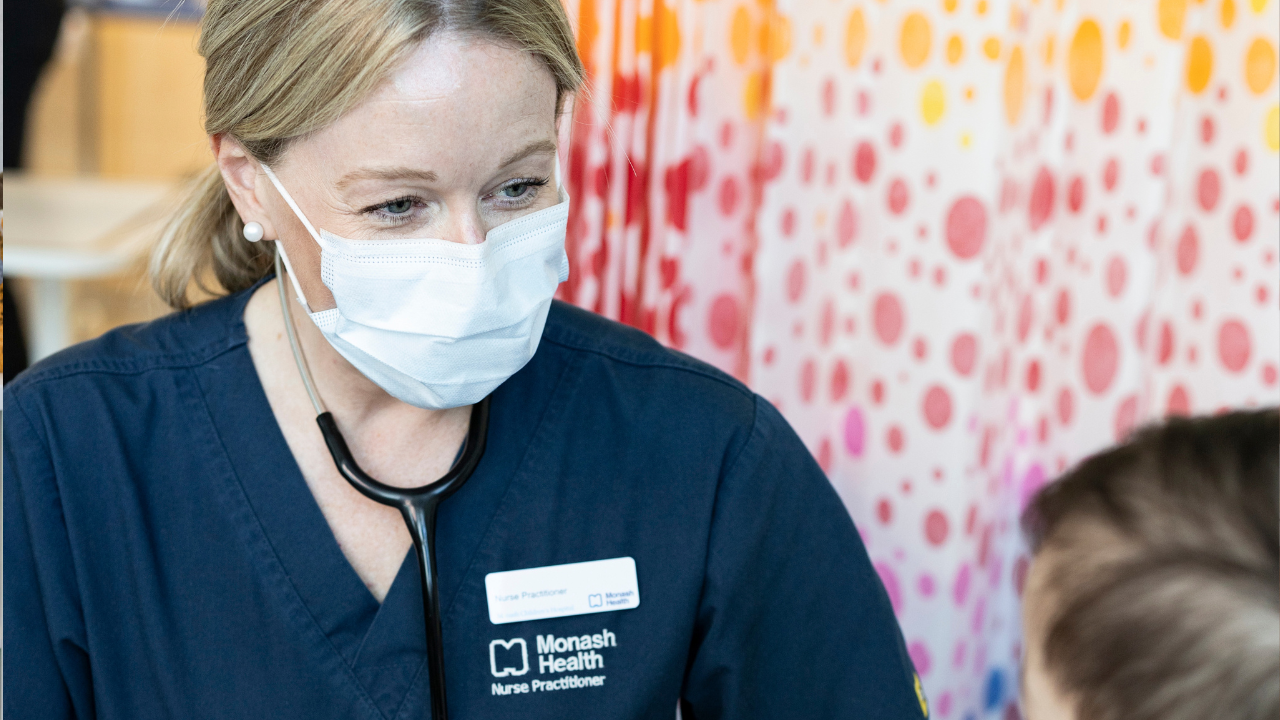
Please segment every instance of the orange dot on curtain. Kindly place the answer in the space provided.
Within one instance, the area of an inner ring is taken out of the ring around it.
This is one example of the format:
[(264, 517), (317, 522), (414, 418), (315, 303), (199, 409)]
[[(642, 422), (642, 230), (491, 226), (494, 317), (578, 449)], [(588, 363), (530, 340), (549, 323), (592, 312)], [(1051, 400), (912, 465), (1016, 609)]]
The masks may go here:
[(761, 28), (761, 39), (762, 43), (761, 54), (776, 62), (784, 58), (789, 53), (792, 38), (791, 23), (787, 16), (776, 13), (771, 13), (765, 26)]
[(751, 18), (750, 13), (744, 5), (739, 5), (734, 11), (731, 22), (730, 31), (730, 47), (735, 62), (740, 65), (745, 63), (750, 52), (751, 36)]
[(922, 13), (914, 12), (907, 16), (903, 22), (900, 34), (900, 50), (903, 61), (909, 68), (917, 68), (924, 64), (930, 54), (931, 36), (931, 29), (928, 21)]
[(1256, 94), (1261, 94), (1269, 87), (1275, 75), (1275, 68), (1277, 60), (1276, 50), (1266, 38), (1258, 37), (1250, 45), (1246, 55), (1245, 68), (1245, 78), (1250, 89)]
[(1011, 51), (1004, 79), (1004, 97), (1006, 117), (1010, 125), (1016, 125), (1019, 119), (1024, 102), (1025, 90), (1025, 72), (1023, 55), (1021, 47), (1015, 46)]
[(1121, 23), (1118, 30), (1118, 45), (1120, 49), (1125, 49), (1129, 43), (1131, 35), (1131, 26), (1130, 22), (1126, 20)]
[(946, 56), (949, 63), (954, 64), (958, 63), (961, 59), (963, 55), (963, 39), (958, 35), (952, 35), (949, 39), (946, 46)]
[(1088, 100), (1096, 90), (1103, 70), (1103, 50), (1102, 35), (1098, 24), (1092, 20), (1084, 20), (1078, 27), (1072, 40), (1068, 55), (1068, 74), (1072, 91), (1079, 100)]
[(760, 117), (766, 108), (768, 101), (768, 76), (762, 72), (753, 72), (747, 76), (744, 87), (743, 96), (743, 108), (746, 119), (754, 120)]
[(1000, 42), (998, 38), (990, 37), (983, 42), (983, 52), (988, 58), (994, 60), (998, 58), (1000, 53)]
[(946, 12), (954, 12), (957, 8), (958, 4), (958, 0), (944, 0), (943, 5)]
[(1186, 11), (1186, 0), (1159, 0), (1157, 8), (1159, 26), (1162, 33), (1170, 39), (1180, 39)]
[(660, 70), (673, 64), (679, 55), (681, 41), (677, 14), (674, 8), (658, 1), (654, 6), (653, 27), (655, 33), (653, 50), (656, 67)]
[(1223, 27), (1228, 29), (1233, 25), (1235, 17), (1235, 4), (1233, 0), (1223, 0), (1220, 7), (1220, 19)]
[(1197, 94), (1203, 92), (1208, 85), (1212, 75), (1213, 65), (1213, 57), (1211, 45), (1204, 36), (1196, 36), (1192, 41), (1187, 55), (1186, 78), (1187, 86), (1190, 91)]
[(845, 57), (849, 65), (855, 67), (859, 64), (866, 46), (867, 31), (864, 17), (861, 8), (856, 8), (850, 14), (847, 21), (844, 47), (845, 51)]

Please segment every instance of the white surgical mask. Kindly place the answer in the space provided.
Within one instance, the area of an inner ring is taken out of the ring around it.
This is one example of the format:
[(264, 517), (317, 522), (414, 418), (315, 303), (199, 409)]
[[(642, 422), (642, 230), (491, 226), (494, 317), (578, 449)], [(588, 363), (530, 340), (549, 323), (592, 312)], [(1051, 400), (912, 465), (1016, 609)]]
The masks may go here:
[(314, 313), (309, 308), (282, 246), (276, 241), (300, 302), (331, 345), (360, 372), (397, 399), (421, 408), (443, 409), (477, 403), (524, 366), (535, 354), (557, 285), (568, 278), (568, 260), (564, 249), (569, 201), (559, 184), (559, 164), (556, 160), (557, 189), (564, 201), (489, 230), (483, 243), (471, 245), (438, 239), (348, 240), (314, 228), (267, 165), (264, 171), (321, 249), (321, 280), (332, 294), (337, 307)]

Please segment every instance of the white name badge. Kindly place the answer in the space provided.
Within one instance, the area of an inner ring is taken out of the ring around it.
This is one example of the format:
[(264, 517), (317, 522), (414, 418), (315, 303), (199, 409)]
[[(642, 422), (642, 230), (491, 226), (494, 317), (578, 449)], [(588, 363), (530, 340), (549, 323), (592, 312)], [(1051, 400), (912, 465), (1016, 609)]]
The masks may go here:
[(633, 557), (610, 559), (491, 573), (485, 577), (490, 622), (496, 624), (632, 609), (639, 606), (638, 582)]

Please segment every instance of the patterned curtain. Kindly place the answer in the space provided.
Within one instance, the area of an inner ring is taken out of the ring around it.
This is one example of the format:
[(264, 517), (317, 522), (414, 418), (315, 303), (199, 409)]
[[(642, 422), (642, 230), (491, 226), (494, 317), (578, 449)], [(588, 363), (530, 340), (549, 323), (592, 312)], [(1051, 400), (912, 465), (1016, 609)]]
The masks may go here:
[(1030, 496), (1056, 473), (1161, 416), (1280, 403), (1280, 108), (1277, 91), (1278, 3), (1273, 0), (1159, 0), (1123, 4), (1101, 0), (941, 0), (929, 3), (851, 0), (568, 0), (591, 84), (566, 131), (572, 271), (561, 297), (639, 328), (744, 380), (781, 409), (825, 469), (858, 525), (896, 609), (936, 718), (1017, 717), (1018, 603), (1028, 562), (1017, 519)]

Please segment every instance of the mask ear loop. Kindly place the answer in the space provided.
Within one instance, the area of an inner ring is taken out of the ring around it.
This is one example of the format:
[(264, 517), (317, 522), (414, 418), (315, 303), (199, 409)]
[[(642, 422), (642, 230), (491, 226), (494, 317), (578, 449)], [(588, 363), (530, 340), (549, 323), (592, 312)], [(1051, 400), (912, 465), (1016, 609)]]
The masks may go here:
[[(319, 236), (316, 230), (305, 216), (271, 169), (264, 163), (259, 164), (269, 179), (318, 245), (321, 245)], [(312, 313), (287, 256), (282, 243), (276, 239), (277, 255), (282, 259), (290, 281), (294, 288), (298, 301), (308, 313)], [(277, 262), (277, 276), (279, 276), (279, 271)]]

